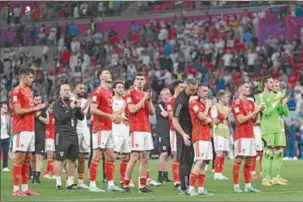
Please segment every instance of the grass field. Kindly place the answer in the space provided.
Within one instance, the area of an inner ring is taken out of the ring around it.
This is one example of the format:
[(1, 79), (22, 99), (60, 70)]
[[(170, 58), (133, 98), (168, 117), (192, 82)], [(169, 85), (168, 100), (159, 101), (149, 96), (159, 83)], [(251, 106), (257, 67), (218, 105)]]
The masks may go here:
[[(42, 179), (42, 183), (38, 185), (31, 184), (30, 187), (36, 191), (40, 192), (40, 196), (20, 198), (13, 198), (11, 195), (12, 186), (11, 173), (1, 173), (1, 201), (41, 201), (45, 200), (68, 201), (120, 201), (188, 201), (210, 200), (238, 201), (255, 201), (259, 200), (268, 201), (272, 200), (277, 201), (294, 201), (303, 200), (303, 161), (284, 161), (282, 176), (290, 181), (289, 182), (288, 186), (275, 186), (267, 188), (261, 187), (259, 179), (252, 182), (254, 186), (262, 191), (262, 193), (245, 193), (237, 194), (233, 192), (232, 181), (231, 179), (227, 181), (213, 181), (211, 172), (209, 169), (206, 181), (206, 189), (216, 194), (213, 196), (200, 196), (196, 197), (184, 196), (178, 196), (178, 192), (172, 189), (172, 183), (162, 185), (158, 187), (153, 187), (154, 193), (146, 194), (139, 193), (135, 187), (132, 194), (112, 192), (100, 193), (92, 193), (85, 190), (67, 190), (57, 191), (55, 188), (55, 180), (48, 180)], [(157, 176), (157, 161), (150, 161), (150, 169), (155, 180)], [(224, 172), (227, 177), (231, 178), (231, 161), (228, 161)], [(105, 184), (101, 182), (101, 173), (98, 177), (99, 181), (98, 186), (105, 189)], [(241, 189), (244, 185), (242, 171), (241, 174)], [(134, 179), (137, 179), (137, 168), (134, 173)], [(116, 166), (117, 170), (120, 167)]]

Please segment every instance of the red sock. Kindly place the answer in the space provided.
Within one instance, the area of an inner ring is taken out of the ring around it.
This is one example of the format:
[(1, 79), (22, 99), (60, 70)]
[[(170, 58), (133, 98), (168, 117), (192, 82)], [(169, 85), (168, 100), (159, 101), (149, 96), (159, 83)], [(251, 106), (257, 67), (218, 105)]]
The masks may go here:
[(198, 178), (198, 175), (197, 175), (193, 173), (191, 173), (190, 176), (189, 181), (189, 185), (194, 187)]
[(106, 161), (105, 164), (105, 173), (108, 181), (110, 181), (114, 180), (115, 167), (113, 162)]
[(128, 162), (126, 161), (120, 161), (120, 182), (123, 182), (124, 180), (126, 169)]
[(255, 157), (252, 157), (252, 168), (251, 169), (253, 170), (250, 170), (255, 172), (256, 170), (256, 162), (257, 156), (253, 156)]
[(46, 169), (45, 170), (44, 175), (50, 174), (49, 173), (49, 159), (47, 159)]
[(13, 183), (16, 187), (17, 186), (20, 184), (21, 173), (22, 169), (22, 165), (20, 164), (14, 163), (12, 170)]
[(140, 185), (139, 186), (140, 188), (145, 187), (146, 187), (146, 179), (148, 178), (144, 177), (140, 177), (139, 179)]
[(224, 158), (223, 156), (216, 156), (215, 161), (215, 173), (222, 173), (222, 165)]
[(260, 168), (260, 172), (262, 172), (262, 163), (263, 151), (260, 152), (259, 164)]
[(239, 184), (239, 172), (241, 163), (236, 161), (235, 162), (234, 160), (232, 169), (233, 179), (233, 183), (235, 184)]
[(204, 187), (205, 177), (205, 175), (198, 175), (198, 187)]
[(125, 186), (129, 186), (130, 182), (130, 179), (125, 179), (124, 177), (123, 184)]
[(244, 180), (246, 184), (251, 183), (251, 174), (252, 164), (244, 164), (243, 175), (244, 173)]
[(178, 161), (174, 161), (172, 164), (172, 168), (173, 180), (175, 182), (180, 182), (179, 167), (179, 163)]
[(221, 173), (223, 173), (223, 170), (225, 162), (225, 157), (223, 156), (221, 160)]
[(53, 176), (54, 174), (54, 164), (53, 159), (50, 159), (49, 164), (49, 171)]
[(25, 163), (22, 165), (21, 172), (21, 183), (24, 184), (28, 184), (28, 180), (29, 170), (30, 166), (29, 163)]
[(149, 169), (147, 169), (146, 174), (146, 179), (150, 179), (151, 178)]
[(90, 166), (89, 170), (90, 174), (90, 181), (96, 181), (98, 166), (99, 162), (95, 160), (92, 160)]

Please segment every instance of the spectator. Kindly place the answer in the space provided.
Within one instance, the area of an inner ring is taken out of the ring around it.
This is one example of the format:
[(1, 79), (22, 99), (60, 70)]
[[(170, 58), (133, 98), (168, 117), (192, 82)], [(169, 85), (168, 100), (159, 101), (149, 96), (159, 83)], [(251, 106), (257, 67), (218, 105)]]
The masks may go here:
[(7, 104), (0, 104), (1, 116), (1, 126), (0, 145), (0, 153), (4, 154), (3, 155), (3, 167), (2, 171), (5, 172), (10, 172), (9, 168), (8, 167), (8, 157), (10, 141), (11, 129), (11, 119), (9, 115), (8, 114), (8, 108)]
[(21, 12), (22, 12), (21, 8), (19, 4), (17, 4), (13, 10), (14, 22), (15, 24), (19, 24), (20, 22)]
[(72, 22), (70, 26), (70, 32), (72, 37), (76, 37), (78, 34), (78, 29), (77, 25), (76, 25)]

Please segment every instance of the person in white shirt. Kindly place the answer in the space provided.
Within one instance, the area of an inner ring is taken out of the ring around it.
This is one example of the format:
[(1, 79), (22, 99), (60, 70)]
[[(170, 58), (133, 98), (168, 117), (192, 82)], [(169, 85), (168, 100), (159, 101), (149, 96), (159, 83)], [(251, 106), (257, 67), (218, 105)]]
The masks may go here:
[(82, 120), (78, 120), (77, 123), (77, 130), (79, 146), (79, 153), (80, 153), (78, 161), (78, 188), (86, 189), (89, 187), (88, 186), (84, 184), (85, 163), (85, 155), (90, 152), (90, 131), (87, 124), (87, 115), (90, 102), (90, 101), (84, 98), (85, 94), (85, 88), (84, 84), (80, 82), (75, 85), (74, 91), (74, 95), (71, 100), (74, 100), (81, 103), (81, 110), (84, 114), (84, 119)]
[(123, 98), (124, 92), (124, 83), (119, 81), (113, 84), (113, 90), (114, 94), (113, 99), (113, 112), (119, 113), (124, 119), (120, 123), (116, 124), (117, 123), (112, 123), (112, 132), (114, 143), (114, 150), (116, 159), (119, 153), (121, 153), (120, 162), (120, 184), (123, 184), (126, 168), (127, 165), (129, 160), (129, 155), (131, 151), (130, 142), (128, 119), (126, 113), (125, 115), (126, 102)]
[(3, 172), (10, 172), (10, 170), (8, 168), (8, 157), (10, 141), (11, 125), (11, 119), (8, 114), (8, 105), (6, 104), (0, 104), (1, 114), (1, 125), (0, 144), (0, 153), (3, 152)]
[(255, 51), (251, 50), (248, 55), (247, 58), (248, 56), (247, 60), (248, 58), (248, 64), (249, 72), (253, 72), (254, 70), (254, 68), (255, 62), (258, 57), (257, 53)]
[(77, 41), (76, 37), (73, 37), (73, 39), (71, 43), (71, 51), (73, 55), (79, 56), (80, 54), (80, 44), (78, 40)]
[(227, 53), (225, 53), (222, 57), (223, 62), (225, 70), (229, 71), (230, 72), (231, 72), (233, 68), (232, 65), (232, 61), (231, 61), (233, 57), (233, 53), (232, 55), (230, 48), (229, 50), (228, 48)]

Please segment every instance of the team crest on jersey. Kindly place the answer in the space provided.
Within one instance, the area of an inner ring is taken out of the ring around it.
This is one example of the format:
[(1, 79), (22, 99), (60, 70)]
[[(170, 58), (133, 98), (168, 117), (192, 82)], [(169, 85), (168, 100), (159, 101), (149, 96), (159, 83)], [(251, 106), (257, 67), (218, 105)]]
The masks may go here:
[(61, 158), (64, 154), (63, 150), (61, 153), (60, 151), (60, 153)]
[(193, 108), (193, 109), (195, 112), (198, 111), (199, 108), (196, 104)]
[(97, 97), (95, 96), (93, 96), (92, 101), (95, 102), (97, 101)]
[(162, 149), (165, 151), (167, 148), (167, 146), (163, 146)]
[(17, 96), (13, 96), (13, 102), (17, 102), (18, 101), (18, 97)]
[(135, 147), (138, 148), (139, 146), (139, 144), (135, 144)]

